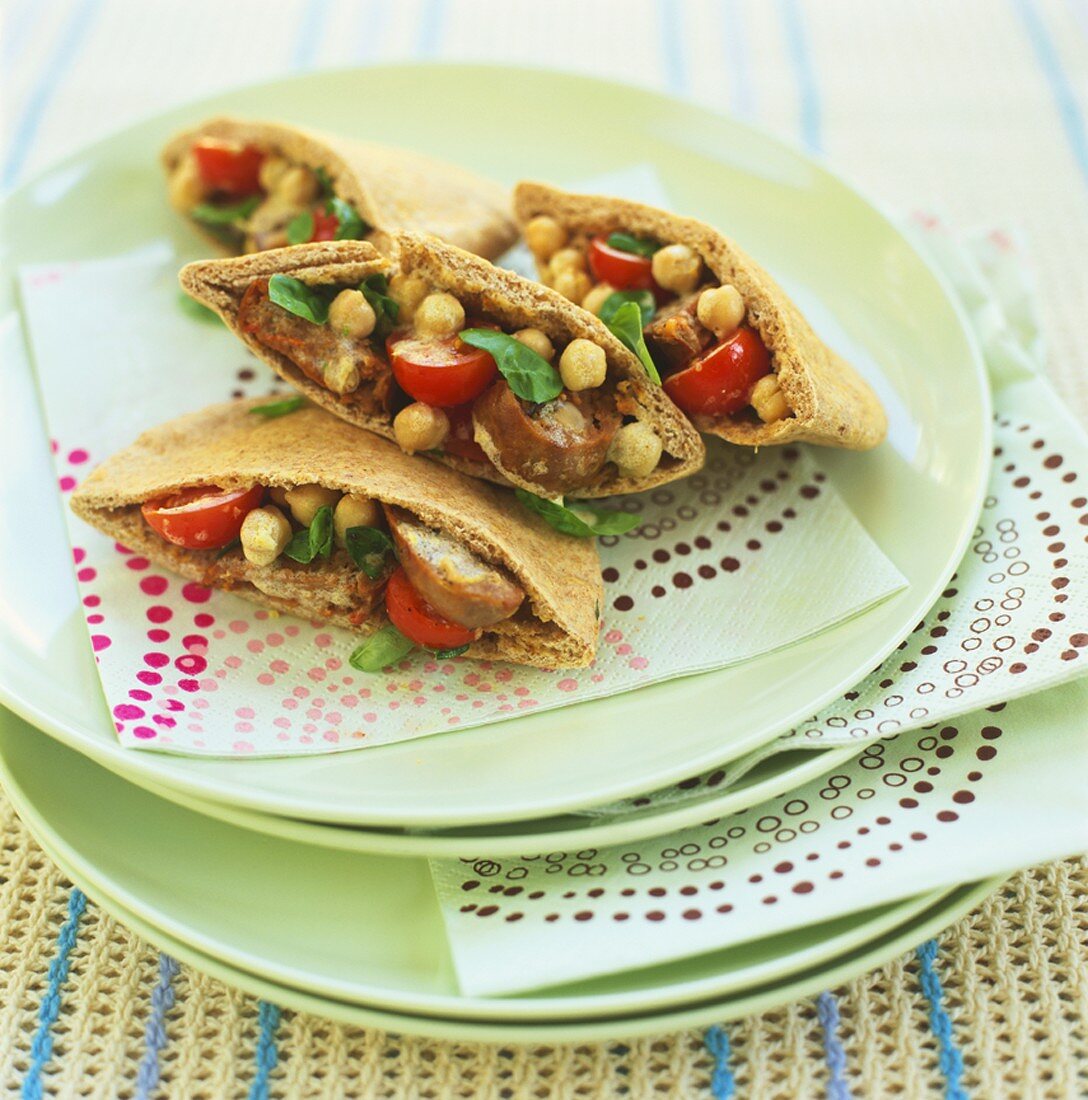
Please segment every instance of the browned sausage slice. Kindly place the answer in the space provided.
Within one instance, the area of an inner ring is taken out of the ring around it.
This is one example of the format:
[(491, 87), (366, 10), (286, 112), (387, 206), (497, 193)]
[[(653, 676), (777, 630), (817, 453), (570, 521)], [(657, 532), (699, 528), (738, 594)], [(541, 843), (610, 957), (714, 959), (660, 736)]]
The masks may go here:
[(514, 482), (535, 491), (553, 495), (572, 493), (586, 486), (605, 463), (609, 445), (620, 424), (620, 414), (610, 393), (598, 391), (565, 392), (555, 400), (536, 406), (518, 399), (505, 381), (498, 381), (477, 399), (473, 408), (476, 439), (493, 463)]
[(455, 538), (430, 528), (402, 509), (385, 504), (385, 512), (395, 543), (397, 556), (414, 588), (439, 613), (454, 622), (468, 628), (485, 628), (510, 617), (522, 603), (525, 593), (504, 571), (483, 561)]

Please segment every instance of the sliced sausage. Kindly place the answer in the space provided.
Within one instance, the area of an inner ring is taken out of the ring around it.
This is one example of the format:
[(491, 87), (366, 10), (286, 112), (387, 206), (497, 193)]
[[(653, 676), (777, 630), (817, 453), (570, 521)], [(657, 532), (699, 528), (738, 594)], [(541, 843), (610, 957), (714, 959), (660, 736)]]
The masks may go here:
[(686, 368), (694, 358), (707, 348), (714, 339), (713, 334), (698, 321), (696, 310), (701, 291), (696, 291), (661, 309), (644, 331), (649, 352), (662, 371), (671, 372)]
[(462, 626), (475, 629), (490, 626), (511, 616), (522, 603), (525, 593), (503, 570), (482, 560), (463, 544), (451, 536), (428, 527), (403, 509), (386, 505), (385, 510), (389, 527), (394, 539), (397, 557), (413, 587), (441, 615)]
[(552, 401), (537, 406), (519, 399), (504, 381), (499, 381), (478, 398), (473, 407), (476, 438), (496, 466), (517, 483), (526, 483), (549, 494), (565, 494), (585, 487), (604, 465), (610, 443), (620, 424), (621, 417), (612, 394), (598, 389), (572, 393), (565, 392)]

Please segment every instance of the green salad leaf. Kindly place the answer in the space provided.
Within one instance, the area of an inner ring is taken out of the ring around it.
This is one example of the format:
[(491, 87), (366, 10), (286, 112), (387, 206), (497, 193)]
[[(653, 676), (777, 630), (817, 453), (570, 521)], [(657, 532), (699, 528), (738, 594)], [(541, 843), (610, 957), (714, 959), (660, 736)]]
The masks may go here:
[(451, 659), (461, 655), (469, 649), (469, 645), (466, 644), (461, 646), (453, 648), (434, 651), (434, 657), (438, 659)]
[(611, 248), (649, 258), (662, 247), (658, 242), (649, 239), (636, 237), (624, 232), (613, 232), (607, 238), (607, 243)]
[(349, 665), (363, 672), (378, 672), (401, 659), (414, 649), (415, 645), (392, 625), (386, 625), (355, 649), (349, 657)]
[(303, 564), (310, 564), (315, 558), (322, 557), (328, 559), (331, 554), (333, 545), (333, 527), (332, 510), (327, 506), (322, 506), (317, 511), (309, 527), (295, 533), (284, 550), (285, 554), (292, 559)]
[(269, 296), (271, 301), (297, 316), (316, 324), (325, 324), (328, 318), (329, 302), (327, 296), (317, 289), (308, 286), (292, 276), (277, 273), (272, 275), (269, 281)]
[(322, 166), (318, 166), (313, 169), (318, 181), (322, 198), (326, 199), (331, 198), (334, 192), (332, 181), (328, 174), (327, 170)]
[(379, 528), (367, 526), (356, 526), (345, 530), (346, 549), (354, 564), (372, 580), (381, 576), (384, 571), (386, 555), (393, 549), (393, 544), (389, 536)]
[(492, 355), (500, 372), (506, 379), (515, 395), (522, 399), (536, 403), (547, 402), (557, 397), (564, 387), (557, 370), (548, 361), (513, 337), (495, 330), (479, 328), (462, 331), (459, 336), (463, 342), (486, 351)]
[(602, 304), (598, 313), (599, 318), (607, 325), (612, 321), (620, 308), (628, 302), (633, 302), (637, 304), (641, 315), (641, 321), (643, 328), (652, 319), (657, 307), (653, 294), (648, 290), (635, 290), (633, 291), (616, 291), (609, 295)]
[(607, 325), (611, 332), (640, 359), (650, 379), (657, 384), (661, 385), (661, 379), (644, 340), (642, 315), (638, 301), (626, 301), (620, 305)]
[(313, 236), (314, 228), (314, 218), (311, 211), (305, 210), (293, 217), (287, 226), (286, 232), (288, 243), (292, 245), (309, 242)]
[(266, 419), (275, 419), (294, 412), (303, 406), (305, 399), (301, 396), (294, 396), (263, 405), (252, 407), (249, 411)]
[(225, 205), (218, 205), (210, 203), (201, 203), (190, 210), (190, 216), (201, 223), (211, 226), (226, 226), (233, 225), (253, 213), (260, 201), (260, 196), (253, 195), (235, 204)]
[(177, 303), (180, 310), (192, 319), (205, 323), (217, 323), (220, 319), (214, 310), (190, 297), (185, 292), (179, 291), (177, 297)]
[(575, 502), (569, 507), (536, 495), (516, 487), (515, 494), (522, 505), (541, 516), (549, 525), (562, 533), (578, 537), (590, 537), (600, 535), (617, 535), (625, 533), (638, 525), (640, 521), (637, 515), (603, 508), (581, 501)]
[(384, 274), (376, 273), (366, 277), (358, 287), (374, 311), (377, 321), (374, 333), (376, 339), (384, 339), (394, 328), (399, 316), (399, 304), (388, 293), (388, 280)]
[(334, 215), (338, 218), (338, 226), (334, 235), (335, 240), (357, 240), (364, 237), (368, 228), (352, 204), (335, 196), (328, 199), (326, 206), (326, 212)]

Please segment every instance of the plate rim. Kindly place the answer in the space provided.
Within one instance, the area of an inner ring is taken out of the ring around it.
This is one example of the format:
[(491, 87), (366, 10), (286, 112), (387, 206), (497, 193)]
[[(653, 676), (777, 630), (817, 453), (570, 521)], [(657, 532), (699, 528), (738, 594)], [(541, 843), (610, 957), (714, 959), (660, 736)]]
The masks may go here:
[[(666, 108), (720, 119), (795, 157), (836, 184), (869, 211), (898, 239), (933, 281), (955, 319), (970, 361), (980, 400), (980, 449), (973, 507), (940, 578), (924, 594), (928, 608), (956, 568), (969, 542), (975, 518), (985, 496), (989, 452), (992, 446), (991, 399), (984, 361), (964, 308), (921, 244), (903, 231), (863, 189), (788, 139), (721, 111), (644, 86), (540, 66), (512, 66), (478, 63), (414, 61), (373, 66), (348, 66), (236, 85), (205, 98), (142, 116), (50, 164), (3, 198), (3, 207), (38, 184), (42, 178), (88, 156), (92, 151), (137, 129), (182, 114), (211, 109), (236, 95), (265, 91), (366, 71), (453, 72), (497, 75), (530, 72), (542, 78), (636, 93)], [(786, 721), (736, 740), (723, 756), (721, 749), (706, 749), (695, 758), (656, 772), (653, 779), (629, 779), (602, 791), (598, 785), (591, 801), (582, 792), (534, 800), (531, 806), (507, 803), (484, 810), (401, 811), (387, 806), (376, 812), (342, 807), (330, 810), (313, 799), (289, 797), (288, 792), (246, 791), (218, 776), (201, 773), (181, 775), (179, 770), (158, 766), (163, 757), (184, 761), (195, 758), (174, 754), (137, 753), (118, 745), (100, 745), (111, 769), (123, 774), (136, 769), (163, 784), (201, 798), (228, 803), (275, 816), (313, 817), (329, 822), (385, 827), (423, 825), (434, 828), (484, 825), (555, 814), (638, 794), (732, 760), (767, 742), (846, 690), (853, 681), (853, 675), (803, 703)], [(54, 720), (46, 710), (0, 682), (0, 701), (68, 746), (83, 752), (96, 736), (86, 726)], [(893, 637), (874, 652), (882, 661), (908, 632)]]

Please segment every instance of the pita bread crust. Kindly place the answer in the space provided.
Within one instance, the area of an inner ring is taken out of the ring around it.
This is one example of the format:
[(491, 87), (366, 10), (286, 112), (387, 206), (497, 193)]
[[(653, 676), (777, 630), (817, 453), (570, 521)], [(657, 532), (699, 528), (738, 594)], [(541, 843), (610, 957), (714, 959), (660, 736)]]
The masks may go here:
[[(549, 668), (583, 667), (593, 662), (598, 636), (597, 609), (603, 599), (599, 560), (593, 541), (564, 536), (521, 507), (508, 493), (435, 464), (405, 455), (398, 447), (311, 406), (270, 421), (248, 412), (266, 397), (215, 405), (153, 428), (94, 470), (71, 497), (72, 511), (91, 524), (181, 574), (199, 580), (215, 555), (211, 552), (190, 552), (168, 544), (149, 531), (136, 510), (140, 503), (192, 485), (217, 485), (224, 488), (247, 487), (255, 483), (284, 487), (312, 483), (398, 505), (433, 527), (449, 533), (482, 557), (506, 568), (525, 589), (535, 620), (517, 616), (485, 634), (469, 654)], [(260, 591), (237, 593), (262, 604), (330, 621), (367, 634), (376, 624), (353, 627), (345, 614), (331, 614), (322, 600), (290, 605)]]
[[(659, 466), (646, 478), (621, 478), (613, 465), (607, 463), (595, 482), (577, 494), (583, 498), (598, 498), (648, 489), (698, 471), (705, 461), (705, 447), (697, 431), (657, 385), (651, 384), (637, 358), (595, 317), (548, 288), (492, 265), (472, 254), (426, 235), (404, 233), (393, 236), (394, 266), (405, 272), (418, 272), (437, 287), (454, 292), (468, 309), (495, 317), (507, 328), (538, 327), (559, 344), (578, 337), (590, 338), (605, 350), (610, 376), (624, 384), (637, 407), (636, 417), (647, 422), (661, 438), (666, 451)], [(238, 329), (237, 314), (242, 295), (253, 280), (279, 272), (288, 273), (309, 284), (354, 283), (376, 271), (389, 271), (389, 264), (366, 242), (341, 241), (301, 245), (234, 258), (193, 262), (183, 268), (178, 279), (188, 294), (214, 310), (251, 351), (301, 392), (342, 419), (392, 440), (392, 419), (368, 413), (309, 379), (287, 358)], [(446, 454), (428, 457), (467, 474), (507, 485), (507, 479), (492, 467)]]
[(572, 194), (539, 182), (520, 182), (514, 192), (515, 213), (522, 226), (536, 215), (549, 214), (569, 229), (593, 235), (621, 230), (671, 243), (684, 243), (696, 251), (719, 281), (735, 285), (747, 304), (747, 319), (771, 350), (779, 380), (794, 416), (768, 424), (723, 419), (695, 418), (699, 429), (738, 444), (754, 446), (792, 442), (806, 442), (858, 450), (873, 448), (884, 439), (888, 427), (884, 409), (868, 385), (843, 358), (822, 342), (789, 297), (763, 269), (728, 238), (705, 223), (631, 201), (607, 197)]
[[(217, 117), (176, 135), (165, 146), (160, 157), (168, 175), (198, 138), (212, 138), (268, 147), (294, 163), (327, 170), (337, 195), (351, 203), (372, 230), (370, 238), (380, 250), (387, 251), (390, 234), (402, 230), (426, 231), (490, 259), (499, 255), (515, 241), (517, 233), (510, 211), (510, 197), (507, 188), (455, 165), (439, 161), (419, 153), (346, 138), (274, 122)], [(206, 235), (222, 248), (222, 242), (212, 234)]]

